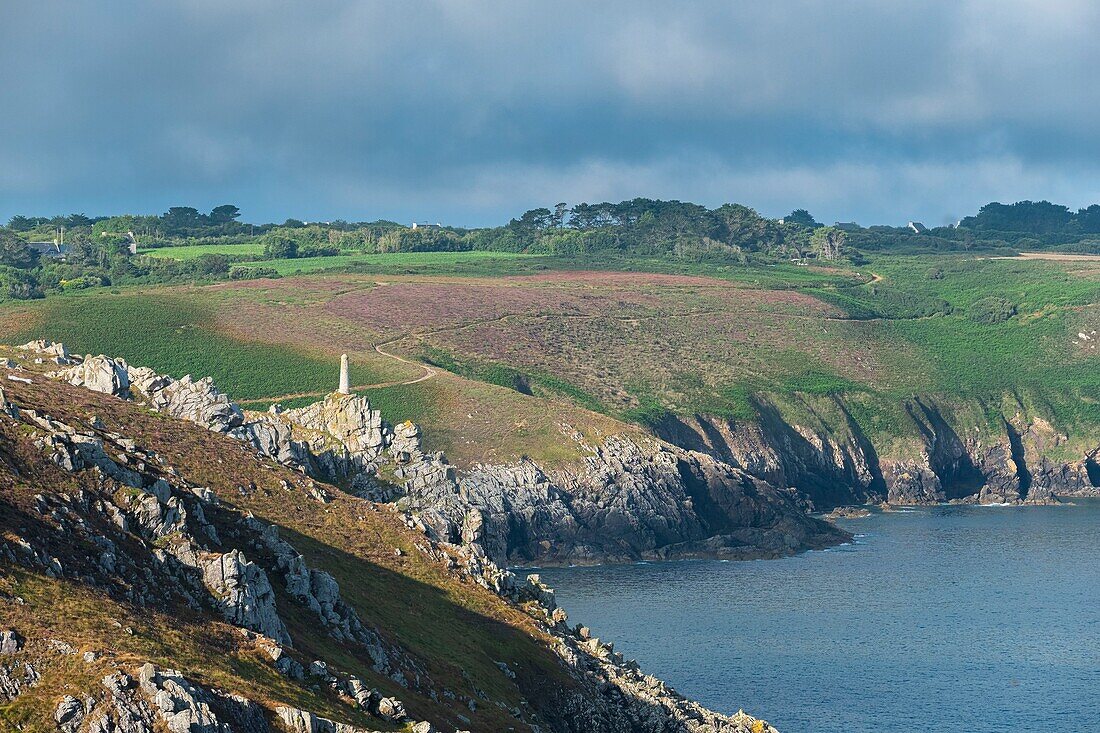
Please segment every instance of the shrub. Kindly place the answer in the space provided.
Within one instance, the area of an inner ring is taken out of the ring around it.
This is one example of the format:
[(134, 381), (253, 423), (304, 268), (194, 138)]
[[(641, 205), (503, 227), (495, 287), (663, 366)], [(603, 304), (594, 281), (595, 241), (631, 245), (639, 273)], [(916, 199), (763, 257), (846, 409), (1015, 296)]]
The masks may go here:
[(297, 253), (297, 257), (301, 258), (322, 257), (337, 256), (341, 253), (339, 247), (334, 246), (314, 245), (307, 245), (298, 249)]
[(990, 296), (974, 302), (968, 310), (968, 317), (977, 323), (992, 324), (1006, 321), (1016, 315), (1017, 311), (1016, 305), (1002, 297)]
[(264, 255), (265, 259), (292, 259), (298, 257), (298, 243), (292, 239), (284, 237), (273, 237), (264, 245)]
[(229, 274), (230, 280), (246, 280), (266, 278), (279, 278), (280, 276), (276, 269), (268, 267), (245, 267), (234, 267), (230, 269)]
[(5, 265), (0, 265), (0, 300), (7, 299), (24, 300), (45, 297), (36, 277), (28, 272)]
[(228, 272), (230, 268), (229, 259), (226, 255), (220, 254), (204, 254), (194, 260), (192, 265), (194, 269), (195, 274), (201, 276), (220, 275)]
[(84, 275), (71, 279), (59, 282), (63, 289), (68, 290), (77, 290), (100, 286), (104, 284), (100, 277), (92, 275)]

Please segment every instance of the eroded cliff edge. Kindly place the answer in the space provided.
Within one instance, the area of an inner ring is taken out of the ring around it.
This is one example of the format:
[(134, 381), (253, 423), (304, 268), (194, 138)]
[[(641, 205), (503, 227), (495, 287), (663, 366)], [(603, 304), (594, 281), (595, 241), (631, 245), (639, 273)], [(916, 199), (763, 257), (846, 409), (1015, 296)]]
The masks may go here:
[(440, 541), (478, 545), (496, 562), (507, 564), (575, 563), (701, 556), (735, 558), (775, 557), (846, 542), (848, 534), (807, 514), (798, 495), (704, 453), (683, 449), (637, 431), (608, 435), (592, 446), (578, 433), (565, 430), (565, 438), (579, 442), (586, 456), (581, 465), (546, 470), (528, 459), (505, 465), (481, 465), (459, 472), (442, 454), (423, 452), (418, 428), (410, 423), (388, 425), (363, 397), (335, 394), (304, 408), (245, 413), (209, 380), (176, 379), (105, 356), (73, 357), (61, 345), (38, 342), (25, 347), (66, 363), (52, 377), (116, 396), (139, 399), (167, 414), (186, 419), (251, 444), (258, 452), (375, 501), (392, 502), (417, 515)]
[(853, 407), (840, 396), (820, 397), (781, 407), (763, 397), (754, 402), (757, 420), (733, 420), (700, 415), (685, 419), (667, 415), (653, 426), (654, 432), (670, 443), (708, 455), (776, 485), (794, 487), (822, 511), (844, 505), (886, 502), (903, 505), (951, 502), (993, 504), (1051, 503), (1061, 498), (1100, 496), (1100, 436), (1086, 432), (1072, 435), (1059, 430), (1017, 396), (1007, 394), (1000, 403), (929, 397), (911, 397), (897, 407), (893, 430), (870, 437), (853, 415)]

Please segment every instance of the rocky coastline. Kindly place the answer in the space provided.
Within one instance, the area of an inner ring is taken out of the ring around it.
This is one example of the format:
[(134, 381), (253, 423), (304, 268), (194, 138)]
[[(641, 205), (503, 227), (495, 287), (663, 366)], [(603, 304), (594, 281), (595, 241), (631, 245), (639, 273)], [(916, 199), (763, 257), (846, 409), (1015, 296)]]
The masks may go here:
[(459, 472), (441, 454), (422, 451), (419, 429), (411, 423), (387, 425), (364, 397), (335, 393), (307, 407), (286, 410), (276, 406), (266, 412), (244, 412), (208, 379), (173, 378), (105, 356), (73, 357), (59, 344), (38, 341), (23, 348), (53, 355), (64, 368), (51, 373), (56, 378), (108, 394), (146, 402), (155, 409), (249, 443), (260, 454), (373, 501), (392, 502), (418, 516), (440, 542), (479, 545), (493, 561), (503, 565), (564, 564), (700, 557), (731, 559), (773, 558), (848, 541), (847, 533), (808, 515), (797, 495), (706, 454), (679, 448), (659, 439), (625, 434), (607, 436), (599, 445), (589, 445), (575, 435), (586, 455), (583, 465), (549, 471), (528, 460), (506, 465), (481, 465)]
[(1050, 456), (1064, 454), (1070, 439), (1039, 416), (1029, 415), (1021, 408), (1013, 408), (984, 430), (952, 423), (935, 400), (913, 397), (903, 406), (912, 438), (906, 442), (905, 458), (874, 445), (860, 430), (840, 397), (831, 398), (831, 417), (800, 424), (786, 420), (777, 408), (761, 400), (756, 405), (759, 421), (733, 421), (698, 415), (690, 419), (668, 417), (655, 427), (655, 433), (668, 442), (710, 456), (778, 486), (792, 486), (820, 511), (852, 505), (929, 505), (955, 503), (1000, 504), (1050, 504), (1072, 497), (1100, 497), (1100, 437), (1070, 460), (1054, 460)]
[[(431, 721), (410, 718), (401, 700), (326, 662), (304, 656), (285, 619), (287, 612), (314, 618), (312, 627), (369, 662), (373, 671), (413, 694), (454, 701), (456, 707), (474, 709), (483, 701), (460, 699), (434, 681), (417, 659), (360, 618), (331, 574), (310, 565), (276, 527), (235, 508), (124, 433), (106, 428), (97, 417), (72, 421), (29, 407), (0, 389), (0, 427), (29, 436), (47, 462), (76, 481), (68, 492), (36, 494), (0, 544), (0, 560), (60, 580), (77, 582), (140, 608), (167, 608), (180, 603), (196, 611), (206, 609), (237, 629), (279, 675), (291, 681), (326, 686), (372, 719), (419, 733), (440, 731)], [(375, 467), (381, 459), (392, 461), (412, 480), (428, 471), (454, 474), (440, 458), (420, 455), (412, 429), (390, 429), (359, 397), (335, 396), (322, 407), (257, 415), (242, 413), (206, 380), (173, 380), (106, 357), (72, 357), (59, 345), (38, 342), (24, 349), (62, 368), (45, 374), (7, 362), (8, 379), (33, 386), (51, 378), (145, 405), (249, 444), (262, 458), (296, 468), (298, 478), (282, 481), (283, 489), (321, 507), (336, 501), (369, 502), (335, 494), (309, 476), (311, 471)], [(533, 574), (522, 581), (496, 563), (486, 550), (484, 528), (469, 509), (456, 542), (450, 542), (408, 507), (392, 502), (386, 506), (419, 538), (416, 550), (451, 573), (483, 587), (527, 614), (577, 687), (555, 692), (553, 731), (621, 733), (775, 733), (769, 724), (740, 712), (728, 717), (705, 709), (644, 672), (582, 626), (571, 625), (549, 589)], [(91, 693), (60, 697), (53, 714), (58, 731), (104, 733), (151, 733), (155, 730), (266, 733), (275, 729), (304, 733), (371, 733), (371, 729), (341, 723), (309, 710), (281, 704), (270, 711), (253, 700), (203, 684), (153, 662), (115, 661), (110, 650), (83, 648), (64, 639), (30, 637), (11, 627), (0, 636), (0, 700), (13, 700), (39, 686), (57, 665), (85, 665), (88, 674), (106, 673)], [(522, 722), (528, 715), (518, 707), (511, 713)], [(4, 597), (0, 602), (20, 604), (22, 599)], [(674, 466), (675, 455), (660, 459)]]

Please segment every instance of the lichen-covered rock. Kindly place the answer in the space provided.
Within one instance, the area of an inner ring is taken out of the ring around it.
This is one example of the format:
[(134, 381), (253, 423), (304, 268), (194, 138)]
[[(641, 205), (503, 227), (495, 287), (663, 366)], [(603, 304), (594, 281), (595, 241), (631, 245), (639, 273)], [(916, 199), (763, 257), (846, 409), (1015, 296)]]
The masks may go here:
[(399, 722), (407, 719), (407, 714), (403, 704), (400, 700), (392, 697), (382, 697), (377, 704), (377, 713), (382, 719), (393, 722)]
[(224, 617), (231, 623), (263, 634), (285, 645), (290, 645), (290, 636), (276, 609), (275, 594), (263, 569), (247, 560), (241, 551), (235, 550), (227, 553), (200, 556), (198, 562), (204, 584), (215, 596)]
[(154, 713), (145, 702), (137, 694), (137, 685), (132, 677), (122, 672), (116, 672), (105, 677), (102, 681), (102, 685), (106, 692), (106, 699), (103, 705), (98, 706), (96, 714), (88, 725), (88, 733), (151, 733), (155, 731)]
[(479, 466), (457, 476), (428, 455), (402, 469), (407, 494), (398, 504), (420, 516), (437, 538), (451, 543), (475, 541), (497, 563), (584, 562), (700, 555), (730, 557), (776, 556), (841, 542), (847, 534), (806, 515), (787, 494), (750, 475), (703, 454), (680, 450), (656, 440), (609, 436), (582, 465), (546, 473), (530, 460), (507, 466)]
[(229, 695), (206, 689), (192, 683), (176, 670), (159, 670), (147, 662), (139, 671), (139, 687), (170, 733), (266, 733), (269, 729), (260, 706), (239, 696)]
[(82, 363), (60, 372), (59, 376), (66, 381), (76, 386), (82, 386), (95, 391), (118, 396), (126, 396), (129, 392), (130, 383), (127, 363), (123, 360), (100, 355), (84, 357)]
[(41, 354), (45, 356), (51, 357), (55, 364), (64, 365), (71, 363), (72, 359), (68, 350), (64, 344), (47, 340), (39, 339), (17, 347), (18, 350)]
[(947, 499), (938, 474), (931, 468), (926, 455), (920, 461), (900, 462), (888, 464), (883, 467), (883, 475), (889, 487), (888, 502), (896, 505), (913, 505), (939, 503)]
[(145, 368), (131, 369), (130, 377), (136, 390), (156, 409), (169, 415), (200, 424), (215, 432), (227, 432), (244, 424), (244, 416), (239, 407), (220, 392), (209, 377), (194, 380), (188, 375), (178, 380), (163, 376)]
[(70, 695), (65, 695), (59, 703), (54, 713), (54, 720), (59, 730), (65, 733), (77, 733), (83, 723), (87, 711), (81, 701)]
[(40, 679), (40, 675), (34, 665), (27, 662), (17, 662), (10, 665), (0, 664), (0, 702), (14, 699), (27, 689), (36, 685)]
[(304, 468), (310, 475), (326, 480), (348, 483), (379, 459), (393, 434), (382, 420), (380, 412), (372, 409), (364, 397), (336, 393), (303, 408), (262, 413), (250, 413), (248, 423), (233, 431), (232, 435), (250, 443), (262, 455), (271, 457), (287, 465)]
[(372, 733), (365, 729), (333, 721), (310, 712), (287, 706), (280, 706), (275, 709), (276, 717), (289, 733)]

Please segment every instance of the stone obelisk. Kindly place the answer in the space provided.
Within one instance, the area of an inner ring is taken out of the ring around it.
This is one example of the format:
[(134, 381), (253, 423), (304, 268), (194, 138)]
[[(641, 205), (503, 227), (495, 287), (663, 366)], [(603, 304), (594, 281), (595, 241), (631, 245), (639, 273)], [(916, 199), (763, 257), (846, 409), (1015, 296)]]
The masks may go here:
[(347, 354), (342, 354), (340, 365), (340, 375), (338, 392), (342, 394), (350, 394), (349, 363)]

